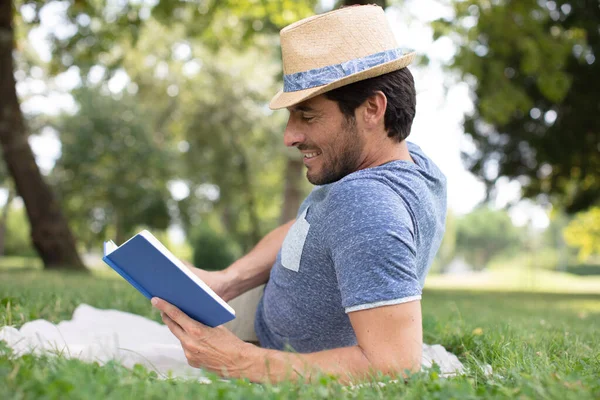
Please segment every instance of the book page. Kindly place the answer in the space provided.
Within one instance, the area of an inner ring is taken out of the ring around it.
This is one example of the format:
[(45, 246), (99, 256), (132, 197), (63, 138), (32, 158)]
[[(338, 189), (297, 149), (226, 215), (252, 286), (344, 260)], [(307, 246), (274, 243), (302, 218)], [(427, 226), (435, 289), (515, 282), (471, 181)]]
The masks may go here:
[(104, 242), (104, 256), (108, 255), (118, 248), (118, 246), (111, 240)]

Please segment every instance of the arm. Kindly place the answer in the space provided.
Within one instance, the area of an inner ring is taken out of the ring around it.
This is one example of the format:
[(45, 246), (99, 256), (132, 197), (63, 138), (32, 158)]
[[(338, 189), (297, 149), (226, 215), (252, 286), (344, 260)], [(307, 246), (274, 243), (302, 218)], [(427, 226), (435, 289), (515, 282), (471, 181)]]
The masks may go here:
[(315, 373), (319, 372), (338, 376), (341, 382), (345, 383), (370, 377), (372, 373), (380, 372), (390, 375), (402, 374), (405, 370), (416, 371), (420, 369), (422, 346), (422, 329), (420, 301), (416, 301), (352, 312), (349, 316), (357, 337), (357, 346), (341, 348), (306, 354), (298, 354), (274, 350), (263, 349), (240, 340), (223, 326), (210, 328), (193, 320), (176, 308), (163, 300), (153, 299), (153, 305), (162, 311), (163, 321), (181, 342), (189, 364), (194, 367), (206, 369), (230, 378), (246, 378), (255, 382), (280, 382), (286, 380), (302, 380), (310, 382)]
[(349, 313), (350, 320), (356, 333), (358, 345), (351, 347), (341, 348), (306, 354), (289, 353), (281, 351), (262, 349), (254, 346), (248, 354), (250, 368), (241, 371), (240, 375), (256, 382), (279, 382), (286, 379), (310, 381), (315, 372), (319, 372), (338, 376), (341, 382), (367, 378), (378, 372), (388, 375), (402, 375), (405, 370), (416, 371), (420, 369), (422, 353), (422, 330), (420, 300), (397, 305), (381, 307)]
[(287, 223), (278, 227), (265, 236), (248, 254), (234, 262), (231, 266), (222, 271), (213, 272), (205, 271), (195, 267), (192, 271), (196, 274), (212, 288), (219, 295), (226, 301), (228, 301), (244, 293), (249, 290), (267, 282), (272, 267), (276, 259), (277, 254), (281, 247), (287, 233), (295, 221), (292, 220)]
[(269, 277), (270, 271), (275, 261), (287, 233), (296, 220), (292, 220), (287, 223), (275, 229), (268, 234), (246, 255), (235, 262), (224, 271), (229, 283), (229, 287), (226, 293), (226, 297), (232, 299), (247, 291), (267, 282)]

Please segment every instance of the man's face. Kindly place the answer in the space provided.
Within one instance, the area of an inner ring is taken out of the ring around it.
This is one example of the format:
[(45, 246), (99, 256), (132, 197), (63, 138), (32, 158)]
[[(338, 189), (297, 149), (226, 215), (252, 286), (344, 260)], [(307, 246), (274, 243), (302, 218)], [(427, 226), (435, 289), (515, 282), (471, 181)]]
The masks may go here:
[(290, 115), (284, 136), (284, 142), (286, 146), (297, 147), (303, 155), (303, 161), (307, 168), (307, 178), (313, 185), (321, 185), (334, 182), (359, 169), (361, 161), (364, 140), (360, 135), (355, 119), (349, 119), (344, 116), (335, 102), (322, 95), (288, 108)]

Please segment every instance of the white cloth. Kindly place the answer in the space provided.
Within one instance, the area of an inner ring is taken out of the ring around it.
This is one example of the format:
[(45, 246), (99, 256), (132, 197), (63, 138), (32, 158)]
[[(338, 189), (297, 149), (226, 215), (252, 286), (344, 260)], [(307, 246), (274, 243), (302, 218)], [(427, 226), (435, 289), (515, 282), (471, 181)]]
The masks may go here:
[[(26, 323), (19, 330), (9, 326), (0, 328), (0, 340), (4, 340), (17, 356), (29, 353), (40, 354), (53, 354), (102, 364), (114, 359), (129, 368), (140, 363), (150, 370), (155, 370), (160, 378), (173, 377), (198, 380), (207, 383), (211, 382), (203, 374), (202, 370), (189, 367), (178, 339), (172, 334), (166, 326), (138, 315), (116, 310), (101, 310), (82, 303), (74, 312), (72, 320), (61, 322), (55, 325), (45, 320), (37, 320)], [(429, 345), (423, 344), (422, 368), (430, 368), (433, 362), (439, 365), (443, 377), (464, 373), (464, 367), (455, 355), (446, 351), (442, 345)]]

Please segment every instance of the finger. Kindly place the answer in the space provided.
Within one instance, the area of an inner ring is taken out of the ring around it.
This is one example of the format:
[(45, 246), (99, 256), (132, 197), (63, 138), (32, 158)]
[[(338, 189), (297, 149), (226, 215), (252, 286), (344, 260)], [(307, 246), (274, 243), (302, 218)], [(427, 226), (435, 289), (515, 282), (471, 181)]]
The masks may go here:
[(183, 312), (173, 305), (164, 300), (154, 297), (151, 301), (154, 307), (165, 313), (168, 317), (179, 325), (184, 331), (189, 332), (194, 329), (196, 322), (188, 316)]
[(163, 312), (161, 312), (161, 316), (163, 321), (165, 324), (174, 335), (181, 341), (183, 341), (187, 336), (186, 332), (181, 328), (181, 326), (171, 319), (168, 315)]

